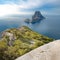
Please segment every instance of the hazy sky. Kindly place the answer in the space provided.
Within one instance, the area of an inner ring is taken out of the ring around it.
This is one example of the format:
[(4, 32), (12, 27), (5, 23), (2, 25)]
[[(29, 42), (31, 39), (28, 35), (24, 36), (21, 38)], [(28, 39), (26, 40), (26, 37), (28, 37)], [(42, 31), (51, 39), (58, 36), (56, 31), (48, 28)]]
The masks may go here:
[(42, 12), (44, 14), (60, 14), (60, 0), (0, 0), (0, 17), (3, 17), (9, 15), (16, 15), (14, 14), (18, 15), (31, 14), (35, 11), (38, 10)]

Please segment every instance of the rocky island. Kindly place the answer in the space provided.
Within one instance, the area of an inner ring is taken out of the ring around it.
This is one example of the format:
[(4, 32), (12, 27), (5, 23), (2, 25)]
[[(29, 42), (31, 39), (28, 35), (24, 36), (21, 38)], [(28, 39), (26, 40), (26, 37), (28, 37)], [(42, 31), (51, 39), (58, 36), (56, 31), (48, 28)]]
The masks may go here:
[(33, 15), (31, 20), (29, 19), (25, 19), (25, 22), (28, 23), (35, 23), (40, 21), (44, 19), (44, 18), (41, 13), (40, 11), (36, 11), (34, 15)]
[(40, 11), (36, 11), (34, 15), (33, 14), (31, 23), (35, 23), (41, 21), (43, 18), (44, 20), (44, 18), (41, 13)]

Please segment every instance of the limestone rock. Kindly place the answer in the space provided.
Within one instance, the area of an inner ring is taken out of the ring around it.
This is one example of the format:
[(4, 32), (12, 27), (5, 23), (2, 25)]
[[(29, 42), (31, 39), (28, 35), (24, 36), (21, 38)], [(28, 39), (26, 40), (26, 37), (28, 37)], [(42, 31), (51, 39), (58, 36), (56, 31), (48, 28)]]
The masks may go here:
[(56, 40), (56, 41), (51, 42), (40, 47), (34, 50), (33, 50), (30, 52), (16, 59), (17, 60), (60, 60), (60, 40)]

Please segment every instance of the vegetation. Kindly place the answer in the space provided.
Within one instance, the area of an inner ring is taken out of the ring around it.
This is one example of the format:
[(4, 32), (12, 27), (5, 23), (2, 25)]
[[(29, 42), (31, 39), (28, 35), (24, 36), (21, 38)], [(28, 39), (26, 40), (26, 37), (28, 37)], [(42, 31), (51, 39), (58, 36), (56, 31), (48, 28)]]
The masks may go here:
[(4, 31), (2, 35), (3, 35), (1, 40), (0, 41), (0, 60), (13, 60), (18, 57), (21, 56), (26, 53), (40, 46), (50, 42), (54, 40), (51, 38), (49, 38), (40, 34), (38, 34), (38, 33), (33, 31), (29, 28), (25, 26), (22, 27), (17, 29), (15, 29), (15, 28)]

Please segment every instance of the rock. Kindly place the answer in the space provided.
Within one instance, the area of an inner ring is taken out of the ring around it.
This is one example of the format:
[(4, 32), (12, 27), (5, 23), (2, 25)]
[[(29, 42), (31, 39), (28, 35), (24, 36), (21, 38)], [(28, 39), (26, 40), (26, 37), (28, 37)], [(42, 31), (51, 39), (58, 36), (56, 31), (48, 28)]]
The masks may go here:
[(32, 21), (30, 19), (26, 19), (24, 20), (26, 23), (30, 23)]
[(44, 20), (44, 18), (41, 13), (40, 11), (36, 11), (34, 15), (33, 14), (31, 23), (33, 23), (41, 21), (43, 18)]
[(15, 40), (15, 38), (13, 34), (8, 32), (3, 32), (2, 36), (7, 36), (9, 39), (9, 44), (8, 42), (9, 46), (11, 46), (13, 45), (13, 40)]
[(56, 40), (56, 41), (51, 42), (40, 47), (35, 49), (36, 50), (33, 50), (30, 52), (14, 60), (60, 60), (60, 40)]

